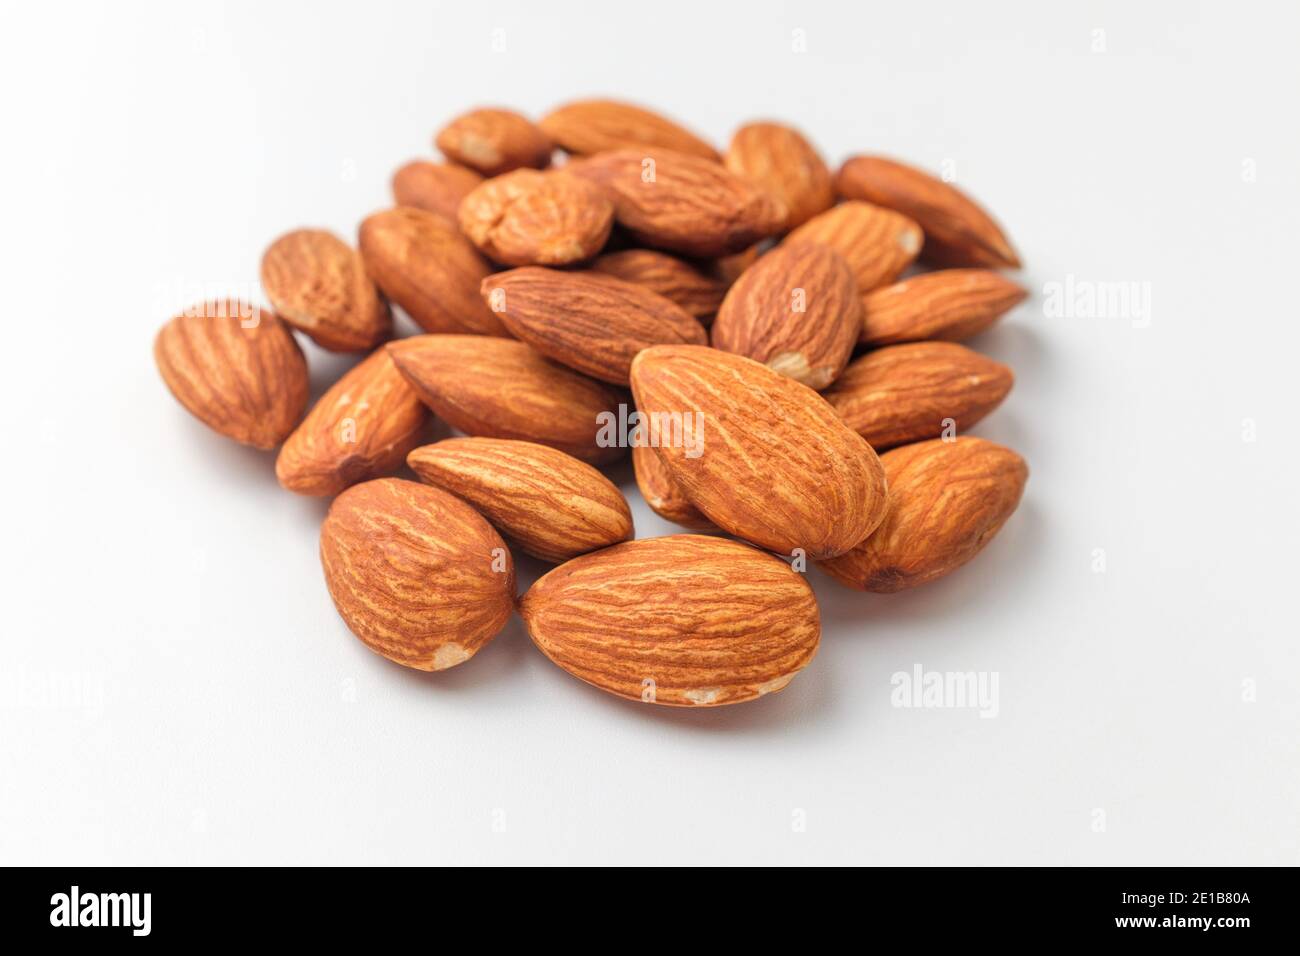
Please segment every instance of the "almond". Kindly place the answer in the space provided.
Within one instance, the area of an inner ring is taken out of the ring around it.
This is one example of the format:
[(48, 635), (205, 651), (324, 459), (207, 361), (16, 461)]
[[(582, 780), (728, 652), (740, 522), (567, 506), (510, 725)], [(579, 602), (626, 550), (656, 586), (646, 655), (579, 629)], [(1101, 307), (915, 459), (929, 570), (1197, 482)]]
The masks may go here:
[(790, 233), (783, 243), (813, 242), (828, 246), (845, 258), (857, 279), (859, 291), (865, 292), (894, 281), (914, 260), (922, 247), (923, 235), (919, 226), (905, 216), (884, 208), (861, 202), (845, 202), (815, 217)]
[(447, 423), (469, 435), (526, 440), (548, 445), (588, 462), (609, 461), (625, 454), (621, 447), (602, 447), (597, 441), (603, 412), (617, 414), (619, 404), (626, 401), (618, 391), (549, 361), (526, 344), (510, 339), (449, 335), (424, 335), (401, 340), (386, 346), (396, 366), (428, 406)]
[(750, 359), (699, 346), (656, 346), (642, 351), (632, 363), (631, 382), (638, 409), (654, 424), (646, 426), (647, 436), (674, 480), (691, 503), (722, 529), (769, 549), (792, 555), (798, 550), (811, 557), (827, 557), (846, 552), (870, 533), (883, 517), (886, 486), (878, 458), (866, 442), (844, 424), (824, 399), (813, 390)]
[(648, 446), (637, 445), (631, 450), (636, 482), (650, 508), (661, 517), (690, 529), (702, 531), (715, 531), (720, 530), (688, 500), (666, 469), (657, 452)]
[(287, 326), (270, 311), (239, 300), (207, 302), (171, 319), (156, 335), (153, 354), (160, 373), (171, 393), (195, 417), (221, 434), (260, 449), (273, 449), (287, 437), (302, 416), (309, 397), (308, 371), (304, 355)]
[(947, 427), (961, 432), (978, 422), (1001, 403), (1013, 385), (1012, 369), (956, 343), (923, 342), (885, 347), (868, 353), (852, 363), (824, 396), (849, 427), (860, 434), (878, 451), (898, 445), (941, 437)]
[(614, 204), (616, 220), (643, 244), (693, 256), (716, 257), (737, 252), (779, 231), (785, 216), (784, 207), (756, 187), (711, 161), (664, 149), (656, 149), (651, 153), (641, 150), (622, 150), (575, 161), (565, 168), (604, 187)]
[(864, 325), (860, 341), (870, 346), (922, 340), (962, 341), (984, 330), (1029, 295), (1025, 289), (995, 271), (980, 269), (951, 269), (920, 275), (870, 292), (864, 298)]
[(416, 393), (396, 369), (386, 352), (380, 349), (355, 366), (326, 391), (282, 447), (276, 463), (276, 477), (284, 488), (301, 494), (323, 496), (334, 495), (353, 484), (390, 473), (402, 465), (406, 455), (419, 441), (428, 412)]
[(954, 186), (911, 166), (880, 157), (861, 156), (848, 159), (840, 169), (835, 183), (839, 194), (848, 199), (863, 200), (898, 211), (916, 221), (924, 231), (925, 241), (922, 258), (935, 265), (958, 267), (1020, 268), (1020, 260), (999, 226), (986, 212)]
[(668, 299), (696, 318), (706, 322), (716, 313), (727, 291), (727, 283), (702, 271), (694, 265), (672, 255), (648, 249), (630, 249), (601, 255), (592, 264), (593, 269), (642, 286)]
[(489, 108), (473, 110), (456, 118), (439, 132), (434, 140), (437, 146), (450, 160), (489, 176), (495, 176), (522, 167), (541, 169), (549, 165), (553, 147), (551, 140), (540, 128), (525, 117), (513, 111)]
[(706, 344), (708, 334), (694, 318), (665, 298), (637, 285), (597, 272), (572, 272), (526, 267), (490, 276), (482, 283), (482, 293), (512, 334), (548, 357), (610, 384), (627, 386), (631, 361), (640, 350), (654, 344)]
[(369, 274), (388, 297), (399, 304), (421, 328), (429, 332), (448, 332), (506, 336), (505, 328), (477, 294), (480, 282), (492, 271), (488, 263), (456, 228), (436, 214), (409, 207), (400, 207), (372, 214), (360, 226), (360, 250)]
[(321, 529), (320, 552), (328, 590), (343, 621), (371, 650), (399, 664), (425, 671), (443, 670), (466, 661), (502, 629), (511, 615), (515, 592), (515, 572), (512, 557), (497, 532), (473, 508), (444, 491), (414, 482), (385, 477), (353, 486), (334, 499)]
[(699, 535), (677, 535), (629, 542), (567, 562), (539, 579), (520, 601), (519, 609), (532, 640), (547, 657), (572, 675), (600, 689), (627, 699), (676, 706), (709, 706), (743, 702), (783, 689), (815, 656), (820, 635), (820, 615), (812, 592), (805, 579), (780, 560), (738, 542)]
[(862, 328), (862, 306), (853, 272), (843, 258), (831, 248), (813, 243), (784, 244), (766, 255), (742, 275), (730, 289), (711, 329), (713, 347), (747, 356), (814, 389), (824, 388), (838, 376), (849, 360)]
[(654, 147), (670, 149), (717, 162), (720, 157), (713, 147), (671, 120), (644, 108), (627, 103), (608, 100), (586, 100), (566, 104), (541, 119), (540, 126), (560, 147), (573, 154), (586, 155), (627, 148)]
[(413, 207), (437, 214), (452, 223), (456, 222), (459, 206), (462, 200), (483, 181), (483, 177), (473, 170), (453, 164), (416, 160), (405, 165), (396, 172), (392, 180), (392, 189), (396, 205)]
[(556, 449), (530, 442), (477, 437), (449, 439), (413, 450), (407, 459), (412, 469), (425, 481), (464, 499), (528, 554), (556, 563), (630, 539), (634, 532), (631, 512), (621, 492), (595, 468)]
[(484, 182), (467, 196), (458, 210), (460, 229), (486, 256), (505, 265), (565, 265), (591, 258), (604, 246), (613, 223), (613, 207), (601, 189), (592, 183), (564, 173), (520, 169)]
[(817, 152), (801, 133), (791, 127), (771, 122), (757, 122), (743, 126), (734, 134), (725, 158), (725, 166), (734, 173), (753, 182), (784, 205), (786, 212), (783, 231), (799, 225), (832, 206), (836, 199), (832, 175)]
[(933, 440), (898, 448), (881, 456), (889, 483), (889, 511), (878, 531), (848, 553), (819, 565), (838, 581), (856, 589), (879, 592), (895, 592), (937, 579), (970, 561), (994, 536), (1018, 506), (1029, 473), (1023, 458), (1006, 448), (980, 438), (960, 437), (953, 441)]

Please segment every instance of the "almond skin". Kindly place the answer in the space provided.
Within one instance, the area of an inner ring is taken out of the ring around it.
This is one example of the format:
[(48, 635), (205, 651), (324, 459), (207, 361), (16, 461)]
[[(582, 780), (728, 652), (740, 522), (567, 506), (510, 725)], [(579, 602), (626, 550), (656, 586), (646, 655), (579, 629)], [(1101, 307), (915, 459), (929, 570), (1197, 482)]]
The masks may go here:
[(515, 112), (501, 109), (477, 109), (458, 116), (437, 134), (435, 142), (439, 150), (454, 162), (490, 177), (523, 167), (541, 169), (549, 165), (554, 146), (550, 139), (540, 128), (525, 117)]
[(592, 264), (592, 269), (642, 286), (668, 299), (702, 322), (711, 319), (716, 313), (727, 291), (727, 283), (702, 271), (694, 265), (672, 255), (648, 249), (630, 249), (601, 255)]
[(540, 121), (541, 128), (559, 146), (572, 154), (585, 155), (628, 148), (656, 147), (670, 149), (716, 162), (721, 158), (713, 147), (678, 124), (654, 112), (632, 104), (609, 100), (585, 100), (567, 104), (553, 111)]
[(492, 270), (487, 262), (457, 228), (436, 214), (409, 207), (400, 207), (372, 214), (360, 226), (360, 250), (369, 274), (388, 297), (400, 305), (420, 327), (429, 332), (468, 333), (507, 337), (508, 332), (478, 295), (479, 284)]
[(407, 453), (419, 442), (428, 411), (414, 391), (397, 370), (386, 352), (380, 349), (355, 366), (325, 392), (281, 449), (276, 463), (277, 480), (286, 489), (303, 495), (332, 496), (355, 483), (388, 474), (400, 467)]
[(1012, 369), (956, 343), (924, 342), (885, 347), (871, 352), (854, 361), (824, 396), (849, 427), (864, 437), (877, 451), (942, 436), (946, 419), (952, 419), (956, 430), (963, 431), (979, 421), (1000, 404), (1014, 384)]
[(466, 661), (502, 629), (510, 617), (515, 594), (515, 572), (511, 555), (497, 532), (473, 508), (444, 491), (414, 482), (385, 477), (353, 486), (334, 499), (321, 529), (320, 552), (328, 590), (343, 621), (371, 650), (399, 664), (424, 671), (442, 670)]
[(922, 230), (915, 222), (894, 211), (862, 202), (846, 202), (818, 215), (790, 233), (783, 243), (812, 242), (828, 246), (845, 258), (857, 279), (859, 291), (864, 293), (892, 282), (914, 261), (923, 244)]
[(780, 230), (786, 214), (783, 206), (756, 187), (711, 161), (664, 149), (655, 149), (651, 154), (643, 150), (620, 150), (572, 162), (565, 168), (604, 187), (614, 205), (616, 220), (643, 244), (696, 257), (716, 257), (738, 252)]
[(864, 324), (860, 340), (863, 344), (875, 346), (926, 340), (960, 341), (973, 336), (994, 324), (1000, 317), (1027, 297), (1028, 291), (995, 271), (980, 269), (950, 269), (921, 275), (875, 290), (864, 296)]
[(470, 193), (459, 207), (459, 224), (463, 233), (488, 257), (505, 265), (566, 265), (591, 258), (606, 244), (613, 222), (613, 207), (600, 188), (582, 179), (558, 171), (544, 172), (520, 169), (484, 182)]
[(820, 635), (820, 616), (812, 591), (805, 579), (780, 560), (738, 542), (697, 535), (676, 535), (630, 542), (572, 560), (540, 578), (520, 601), (519, 608), (532, 640), (545, 655), (570, 674), (602, 690), (627, 699), (674, 706), (714, 706), (748, 701), (784, 688), (815, 656)]
[(889, 482), (889, 512), (880, 528), (851, 552), (818, 565), (838, 581), (855, 589), (886, 593), (901, 591), (937, 579), (968, 562), (990, 541), (1018, 506), (1029, 472), (1023, 459), (1012, 450), (979, 438), (960, 437), (953, 441), (935, 440), (909, 445), (888, 452), (881, 457)]
[(634, 531), (630, 508), (620, 491), (595, 468), (556, 449), (530, 442), (477, 437), (449, 439), (413, 450), (407, 461), (420, 478), (467, 501), (526, 553), (555, 564), (632, 538)]
[(229, 300), (204, 303), (170, 320), (157, 334), (154, 344), (154, 360), (165, 383), (174, 396), (194, 416), (214, 430), (241, 443), (268, 450), (276, 447), (289, 435), (303, 415), (309, 396), (308, 370), (304, 356), (287, 325), (269, 311), (244, 302)]
[(833, 178), (824, 161), (803, 135), (791, 127), (771, 122), (758, 122), (744, 125), (734, 134), (725, 158), (726, 169), (753, 182), (783, 204), (787, 211), (782, 231), (793, 228), (831, 207), (836, 201)]
[(509, 331), (547, 357), (606, 382), (626, 387), (632, 360), (641, 349), (657, 344), (707, 344), (707, 332), (694, 318), (667, 299), (639, 286), (598, 272), (571, 272), (529, 267), (488, 276), (482, 283), (482, 294), (493, 306)]
[(826, 387), (840, 374), (848, 362), (862, 328), (862, 305), (854, 275), (845, 260), (831, 248), (813, 243), (784, 244), (764, 256), (732, 285), (710, 331), (713, 347), (746, 356), (817, 390)]
[(655, 450), (646, 446), (638, 445), (632, 448), (632, 457), (636, 482), (650, 508), (661, 517), (692, 530), (703, 531), (718, 531), (717, 526), (692, 505), (668, 472)]
[(954, 186), (909, 165), (876, 156), (852, 157), (843, 164), (836, 179), (837, 190), (843, 198), (862, 200), (896, 210), (916, 221), (924, 231), (925, 242), (921, 257), (931, 264), (950, 267), (1020, 268), (1019, 257), (996, 222), (980, 207)]
[(414, 207), (440, 215), (450, 223), (455, 223), (461, 201), (483, 181), (483, 177), (475, 171), (453, 164), (417, 160), (406, 164), (395, 173), (392, 180), (392, 189), (396, 205)]
[(829, 557), (845, 552), (867, 536), (883, 519), (886, 483), (878, 459), (865, 440), (847, 427), (820, 395), (805, 386), (747, 358), (700, 346), (657, 346), (642, 351), (632, 363), (631, 383), (638, 409), (652, 420), (676, 413), (687, 438), (686, 422), (696, 424), (694, 454), (686, 441), (670, 441), (661, 425), (658, 453), (669, 474), (696, 508), (725, 531), (782, 554), (794, 554), (797, 548), (810, 557)]
[(420, 397), (445, 422), (469, 435), (531, 441), (554, 447), (586, 462), (602, 462), (620, 458), (626, 451), (618, 447), (602, 447), (596, 442), (601, 426), (598, 416), (607, 411), (617, 415), (618, 405), (626, 400), (621, 392), (550, 361), (524, 343), (510, 339), (449, 335), (426, 335), (403, 339), (386, 346), (395, 364)]

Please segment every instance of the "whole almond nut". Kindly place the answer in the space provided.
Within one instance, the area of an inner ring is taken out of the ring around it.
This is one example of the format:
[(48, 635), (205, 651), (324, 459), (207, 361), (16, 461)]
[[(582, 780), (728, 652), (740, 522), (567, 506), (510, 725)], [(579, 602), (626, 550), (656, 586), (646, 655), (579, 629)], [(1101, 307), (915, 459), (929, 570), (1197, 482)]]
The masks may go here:
[(513, 111), (487, 108), (474, 110), (457, 117), (437, 134), (435, 141), (438, 148), (451, 160), (488, 176), (496, 176), (521, 167), (540, 169), (549, 165), (554, 146), (551, 140), (540, 128), (525, 117)]
[(419, 442), (428, 411), (415, 392), (397, 370), (386, 352), (380, 349), (355, 366), (326, 391), (281, 448), (276, 464), (277, 481), (287, 490), (306, 495), (329, 496), (359, 482), (388, 474), (400, 467), (407, 453)]
[(862, 328), (862, 305), (853, 273), (845, 260), (831, 248), (813, 243), (785, 244), (764, 256), (730, 288), (710, 332), (713, 347), (748, 357), (815, 389), (825, 388), (844, 370)]
[(924, 231), (925, 243), (921, 255), (924, 260), (936, 265), (956, 267), (1020, 268), (1020, 260), (999, 226), (985, 211), (954, 186), (906, 164), (874, 156), (852, 157), (843, 164), (836, 179), (837, 192), (846, 199), (863, 200), (898, 211), (916, 221)]
[(267, 450), (275, 448), (290, 434), (305, 410), (310, 393), (306, 360), (288, 327), (269, 310), (236, 300), (206, 302), (171, 319), (157, 334), (154, 344), (154, 359), (167, 388), (188, 411), (212, 429), (239, 442)]
[(632, 448), (632, 457), (636, 482), (650, 508), (665, 519), (693, 530), (704, 531), (715, 531), (720, 530), (687, 499), (669, 473), (655, 450), (647, 446), (637, 445)]
[(437, 214), (409, 207), (400, 207), (372, 214), (360, 226), (360, 250), (369, 274), (384, 293), (403, 308), (420, 327), (429, 332), (468, 333), (508, 337), (505, 328), (478, 295), (479, 284), (492, 271), (488, 263), (457, 229)]
[(700, 346), (656, 346), (642, 351), (632, 363), (631, 383), (638, 410), (658, 425), (645, 428), (668, 472), (694, 506), (725, 531), (779, 553), (826, 557), (846, 552), (864, 538), (882, 521), (885, 503), (885, 484), (880, 462), (868, 444), (845, 424), (817, 392), (750, 359)]
[(806, 580), (779, 559), (737, 542), (699, 535), (675, 535), (629, 542), (567, 562), (539, 579), (520, 601), (519, 609), (532, 640), (549, 659), (574, 676), (602, 690), (627, 699), (674, 706), (711, 706), (744, 702), (783, 689), (815, 656), (820, 635), (820, 613)]
[(386, 346), (395, 364), (423, 401), (445, 422), (469, 435), (531, 441), (554, 447), (587, 462), (606, 462), (622, 456), (626, 450), (616, 446), (603, 447), (598, 441), (604, 414), (615, 414), (625, 398), (616, 390), (548, 360), (526, 344), (511, 339), (450, 335), (423, 335), (400, 340)]
[(450, 223), (456, 223), (460, 202), (483, 181), (483, 177), (475, 171), (453, 164), (417, 160), (406, 164), (395, 173), (392, 180), (392, 189), (396, 205), (414, 207), (440, 215)]
[(497, 529), (530, 555), (556, 563), (633, 538), (632, 513), (620, 491), (595, 468), (556, 449), (530, 442), (477, 437), (453, 438), (415, 449), (407, 458), (412, 469), (425, 481), (462, 498), (484, 515)]
[(934, 440), (900, 447), (881, 456), (889, 482), (889, 512), (880, 528), (851, 552), (818, 565), (841, 583), (862, 590), (887, 593), (914, 587), (936, 579), (967, 563), (993, 538), (1019, 504), (1029, 472), (1023, 459), (1011, 450), (982, 439), (961, 436), (954, 441)]
[(668, 299), (702, 322), (711, 319), (719, 308), (727, 290), (727, 283), (706, 273), (690, 263), (672, 255), (648, 249), (630, 249), (601, 255), (592, 264), (593, 269), (642, 286)]
[(556, 109), (540, 121), (540, 126), (560, 147), (573, 154), (586, 155), (627, 148), (656, 147), (674, 150), (717, 162), (720, 158), (714, 148), (676, 123), (656, 113), (632, 104), (608, 100), (586, 100), (570, 103)]
[(613, 223), (613, 207), (599, 186), (559, 171), (541, 172), (522, 168), (482, 183), (465, 198), (458, 210), (460, 229), (487, 257), (505, 265), (565, 265), (591, 258), (604, 246)]
[(631, 362), (639, 351), (654, 344), (706, 344), (707, 334), (699, 322), (670, 301), (642, 287), (598, 272), (568, 272), (527, 266), (490, 276), (483, 281), (482, 293), (511, 333), (549, 358), (611, 384), (626, 386)]
[(1001, 403), (1013, 385), (1012, 369), (963, 346), (946, 342), (922, 342), (885, 347), (871, 352), (854, 361), (823, 396), (850, 427), (879, 451), (895, 446), (939, 437), (949, 428), (963, 431), (978, 422)]
[(782, 230), (790, 230), (831, 207), (836, 201), (833, 178), (821, 157), (803, 135), (791, 127), (771, 122), (757, 122), (743, 126), (734, 134), (725, 158), (725, 166), (734, 173), (753, 182), (783, 204), (787, 211)]
[(468, 660), (504, 627), (512, 612), (515, 593), (515, 573), (512, 557), (498, 533), (473, 508), (444, 491), (414, 482), (385, 477), (353, 486), (334, 499), (321, 529), (320, 550), (328, 590), (343, 621), (371, 650), (399, 664), (424, 671), (443, 670)]
[(874, 346), (925, 340), (960, 341), (975, 335), (989, 327), (1005, 313), (1028, 297), (1025, 289), (995, 271), (980, 269), (949, 269), (921, 275), (869, 292), (864, 298), (864, 323), (860, 343)]
[(861, 202), (846, 202), (814, 217), (790, 233), (783, 243), (812, 242), (828, 246), (845, 258), (857, 279), (859, 291), (864, 292), (892, 282), (913, 262), (922, 247), (923, 235), (920, 227), (907, 217), (888, 209)]

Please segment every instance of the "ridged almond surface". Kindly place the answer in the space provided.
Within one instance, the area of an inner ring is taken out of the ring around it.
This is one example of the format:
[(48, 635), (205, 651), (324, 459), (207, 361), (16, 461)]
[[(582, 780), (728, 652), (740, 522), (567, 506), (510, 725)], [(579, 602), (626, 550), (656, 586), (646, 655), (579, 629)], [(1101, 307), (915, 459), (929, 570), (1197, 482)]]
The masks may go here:
[(669, 300), (641, 286), (597, 272), (565, 271), (527, 267), (491, 275), (482, 283), (482, 292), (511, 333), (549, 358), (611, 384), (627, 386), (631, 362), (639, 351), (654, 344), (706, 344), (707, 334), (699, 322)]
[(413, 389), (399, 373), (386, 352), (381, 348), (344, 374), (318, 401), (281, 448), (276, 464), (277, 480), (288, 490), (307, 495), (331, 496), (358, 482), (389, 474), (401, 465), (407, 453), (419, 442), (428, 411)]
[(925, 241), (922, 258), (932, 264), (954, 267), (1020, 268), (1020, 260), (999, 226), (982, 208), (954, 186), (909, 165), (876, 156), (861, 156), (848, 159), (841, 168), (836, 179), (837, 192), (844, 198), (865, 201), (896, 210), (916, 221), (924, 231)]
[(920, 275), (873, 291), (864, 296), (864, 323), (860, 342), (874, 346), (925, 340), (959, 341), (971, 337), (994, 324), (1001, 316), (1027, 297), (1027, 290), (995, 271), (982, 269), (950, 269)]
[(263, 449), (274, 449), (290, 434), (302, 416), (309, 397), (308, 371), (304, 356), (288, 327), (269, 310), (234, 300), (206, 302), (170, 320), (157, 334), (154, 344), (154, 360), (165, 383), (177, 400), (193, 415), (214, 430), (237, 441)]
[(456, 227), (437, 214), (410, 207), (399, 207), (370, 215), (360, 226), (360, 250), (369, 274), (388, 297), (399, 304), (421, 328), (429, 332), (464, 333), (505, 336), (509, 333), (478, 295), (479, 283), (492, 271), (488, 263)]
[(630, 539), (635, 529), (627, 502), (617, 487), (590, 465), (553, 448), (530, 442), (477, 437), (453, 438), (415, 449), (408, 457), (409, 465), (422, 479), (467, 501), (524, 551), (543, 560), (556, 563)]
[(440, 215), (451, 223), (455, 223), (461, 201), (483, 181), (483, 177), (475, 171), (454, 164), (415, 160), (401, 167), (393, 176), (392, 189), (396, 205), (414, 207)]
[(692, 530), (703, 531), (718, 531), (717, 526), (692, 505), (668, 472), (656, 451), (648, 446), (638, 445), (632, 448), (632, 457), (636, 482), (646, 502), (654, 512), (665, 519)]
[(439, 132), (434, 140), (437, 146), (450, 160), (488, 176), (496, 176), (521, 167), (540, 169), (549, 165), (554, 146), (549, 137), (535, 124), (520, 114), (509, 110), (485, 108), (470, 111), (456, 118)]
[(725, 166), (734, 173), (755, 183), (786, 206), (786, 215), (783, 230), (791, 229), (832, 206), (836, 199), (832, 175), (820, 155), (800, 132), (788, 126), (770, 122), (757, 122), (743, 126), (734, 134), (725, 157)]
[(542, 172), (522, 168), (483, 183), (466, 196), (459, 209), (459, 226), (466, 236), (488, 257), (505, 265), (565, 265), (591, 258), (604, 246), (613, 223), (613, 206), (599, 186), (559, 171)]
[(868, 353), (851, 363), (834, 385), (823, 396), (850, 427), (864, 437), (877, 451), (942, 436), (947, 418), (959, 432), (975, 424), (1000, 404), (1013, 385), (1012, 369), (954, 342), (922, 342), (885, 347)]
[(619, 404), (627, 401), (621, 392), (550, 361), (524, 343), (509, 339), (456, 335), (423, 335), (400, 340), (386, 346), (397, 367), (429, 407), (448, 424), (470, 435), (525, 440), (547, 445), (589, 462), (610, 461), (626, 453), (620, 447), (602, 447), (596, 441), (602, 426), (598, 418), (604, 411), (617, 415)]
[(748, 357), (815, 389), (825, 388), (844, 370), (862, 328), (862, 305), (854, 275), (845, 260), (830, 247), (814, 243), (784, 244), (768, 253), (742, 275), (729, 290), (710, 332), (713, 347)]
[(892, 282), (913, 262), (922, 248), (923, 235), (919, 226), (907, 217), (888, 209), (862, 202), (846, 202), (814, 217), (790, 233), (783, 243), (813, 242), (828, 246), (845, 258), (857, 279), (859, 292), (864, 292)]
[(827, 557), (846, 552), (870, 533), (884, 516), (885, 482), (878, 458), (866, 441), (847, 427), (821, 396), (805, 386), (747, 358), (700, 346), (658, 346), (642, 351), (633, 362), (631, 382), (638, 410), (652, 421), (680, 423), (681, 436), (691, 438), (693, 422), (696, 441), (668, 440), (661, 424), (658, 455), (688, 500), (719, 527), (765, 548), (792, 555), (799, 548), (809, 557)]
[(934, 440), (900, 447), (881, 456), (889, 482), (889, 512), (880, 528), (851, 552), (818, 565), (842, 583), (857, 589), (885, 593), (903, 590), (935, 580), (968, 562), (991, 540), (1018, 506), (1029, 472), (1023, 459), (1012, 450), (979, 438), (959, 437), (954, 441)]
[(625, 102), (592, 99), (565, 104), (541, 119), (540, 126), (560, 147), (573, 154), (586, 155), (627, 148), (656, 147), (674, 150), (716, 162), (721, 158), (713, 147), (675, 122), (644, 108)]
[(371, 650), (401, 665), (425, 671), (443, 670), (467, 660), (502, 629), (512, 613), (515, 591), (513, 558), (498, 534), (472, 507), (444, 491), (414, 482), (385, 477), (353, 486), (334, 499), (321, 529), (320, 550), (328, 590), (343, 621)]
[(717, 311), (727, 291), (727, 283), (702, 271), (694, 265), (670, 254), (648, 249), (630, 249), (600, 255), (592, 264), (593, 269), (642, 286), (668, 299), (701, 321), (709, 320)]
[(783, 688), (814, 658), (820, 635), (820, 615), (812, 591), (804, 578), (779, 559), (738, 542), (697, 535), (674, 535), (630, 542), (569, 561), (539, 579), (520, 601), (519, 608), (532, 640), (556, 665), (597, 688), (627, 699), (674, 706), (714, 706), (748, 701)]
[(261, 280), (264, 291), (280, 318), (328, 350), (344, 352), (368, 350), (392, 336), (392, 322), (389, 307), (368, 275), (360, 254), (330, 232), (316, 229), (299, 229), (281, 236), (266, 250), (261, 263)]
[(752, 184), (731, 173), (718, 163), (663, 148), (649, 153), (642, 150), (621, 150), (574, 161), (565, 168), (604, 187), (614, 204), (616, 220), (644, 245), (700, 257), (716, 257), (738, 252), (780, 230), (786, 214), (783, 206)]

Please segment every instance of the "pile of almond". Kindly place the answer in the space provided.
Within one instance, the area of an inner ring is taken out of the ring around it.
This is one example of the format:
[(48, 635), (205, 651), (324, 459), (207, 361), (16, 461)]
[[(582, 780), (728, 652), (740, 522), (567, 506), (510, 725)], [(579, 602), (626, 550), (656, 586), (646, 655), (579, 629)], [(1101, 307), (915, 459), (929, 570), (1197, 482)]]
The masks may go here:
[[(534, 122), (510, 110), (478, 109), (456, 118), (435, 136), (445, 161), (411, 161), (392, 178), (395, 205), (361, 222), (357, 249), (329, 232), (304, 228), (281, 236), (266, 249), (260, 277), (270, 310), (242, 301), (206, 302), (172, 319), (156, 336), (155, 359), (169, 389), (190, 412), (224, 436), (279, 453), (274, 468), (284, 489), (334, 499), (321, 530), (320, 552), (328, 589), (345, 624), (373, 651), (408, 667), (439, 671), (471, 658), (518, 612), (540, 651), (574, 676), (620, 697), (683, 706), (734, 704), (781, 689), (814, 657), (821, 633), (818, 605), (802, 573), (809, 559), (850, 588), (889, 593), (938, 579), (975, 557), (1019, 505), (1027, 465), (1012, 450), (962, 433), (998, 406), (1012, 386), (1012, 370), (960, 344), (1024, 299), (1026, 292), (997, 271), (1020, 263), (998, 224), (954, 185), (895, 160), (856, 155), (833, 175), (812, 145), (794, 128), (766, 121), (740, 127), (725, 154), (664, 116), (617, 101), (577, 101)], [(600, 469), (630, 453), (639, 488), (653, 511), (695, 533), (636, 540), (628, 501)], [(367, 354), (308, 410), (308, 367), (295, 332), (331, 351)], [(512, 548), (557, 566), (517, 596)], [(393, 340), (392, 302), (427, 333)], [(466, 436), (424, 444), (430, 414)]]

